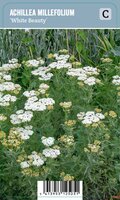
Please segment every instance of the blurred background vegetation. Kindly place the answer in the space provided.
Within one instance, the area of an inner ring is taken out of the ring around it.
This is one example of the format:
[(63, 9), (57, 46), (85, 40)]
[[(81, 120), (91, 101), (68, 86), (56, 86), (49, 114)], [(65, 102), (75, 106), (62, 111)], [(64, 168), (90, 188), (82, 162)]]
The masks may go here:
[(82, 60), (83, 64), (86, 63), (92, 65), (96, 65), (101, 57), (106, 56), (116, 56), (116, 60), (120, 55), (120, 30), (93, 30), (92, 29), (88, 30), (62, 30), (57, 29), (37, 30), (29, 30), (0, 30), (0, 64), (5, 63), (12, 58), (19, 58), (20, 61), (25, 59), (25, 60), (39, 57), (41, 56), (45, 58), (49, 52), (56, 52), (61, 49), (68, 49), (70, 54), (74, 54), (78, 60)]

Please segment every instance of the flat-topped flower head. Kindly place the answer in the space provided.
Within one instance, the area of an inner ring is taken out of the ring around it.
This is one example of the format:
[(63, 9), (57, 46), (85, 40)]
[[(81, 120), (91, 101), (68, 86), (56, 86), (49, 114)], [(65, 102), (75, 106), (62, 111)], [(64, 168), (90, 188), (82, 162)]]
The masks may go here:
[(4, 92), (5, 91), (13, 91), (14, 92), (16, 90), (20, 91), (21, 90), (21, 86), (19, 84), (15, 84), (12, 82), (2, 82), (4, 83), (0, 83), (0, 91)]
[(24, 127), (19, 127), (13, 128), (12, 127), (11, 132), (14, 131), (16, 131), (20, 136), (22, 140), (28, 140), (29, 139), (32, 134), (33, 136), (33, 133), (32, 126), (26, 126)]
[(24, 161), (20, 163), (20, 165), (22, 169), (29, 168), (30, 166), (28, 162), (26, 161)]
[(33, 112), (32, 111), (18, 110), (14, 115), (13, 113), (10, 117), (10, 120), (12, 124), (18, 124), (26, 122), (30, 122), (33, 116)]
[(40, 93), (41, 94), (46, 94), (47, 90), (49, 89), (49, 85), (48, 85), (44, 83), (43, 83), (41, 84), (40, 85), (38, 90)]
[(13, 64), (18, 63), (18, 59), (14, 58), (8, 61), (10, 62), (8, 63)]
[(4, 94), (0, 92), (0, 106), (6, 107), (4, 106), (9, 106), (11, 102), (15, 102), (17, 99), (17, 97), (15, 96), (13, 96), (9, 94), (4, 95)]
[(113, 76), (113, 78), (112, 83), (117, 86), (119, 86), (120, 84), (120, 76), (116, 75), (117, 76)]
[(25, 62), (24, 61), (25, 66), (32, 68), (38, 68), (40, 64), (41, 65), (44, 64), (44, 61), (42, 60), (31, 59), (33, 60), (29, 60)]
[(45, 158), (41, 155), (43, 154), (38, 153), (35, 151), (33, 151), (32, 154), (27, 156), (27, 159), (21, 162), (20, 165), (22, 169), (32, 167), (39, 167), (43, 165), (45, 161)]
[(69, 60), (70, 55), (66, 54), (67, 55), (63, 54), (59, 55), (60, 54), (54, 54), (55, 59), (58, 61), (59, 61), (63, 60), (67, 62), (68, 58)]
[(34, 76), (38, 76), (39, 80), (43, 81), (47, 81), (52, 79), (51, 78), (53, 77), (53, 75), (50, 71), (49, 73), (50, 69), (49, 67), (39, 67), (39, 68), (31, 72)]
[(110, 58), (109, 57), (105, 58), (101, 58), (102, 63), (112, 63), (114, 61)]
[(48, 147), (53, 145), (55, 141), (54, 137), (47, 137), (43, 136), (41, 139), (43, 144)]
[(43, 150), (43, 155), (48, 158), (57, 158), (60, 154), (60, 150), (58, 149), (51, 148), (47, 148)]
[(66, 120), (64, 124), (69, 127), (73, 127), (76, 123), (76, 120), (68, 120), (67, 122)]
[(72, 68), (68, 70), (67, 75), (74, 77), (77, 77), (77, 80), (82, 82), (87, 85), (91, 86), (94, 85), (99, 82), (97, 78), (96, 77), (98, 74), (99, 76), (99, 71), (98, 69), (94, 67), (86, 66), (87, 67), (77, 68)]
[(55, 60), (55, 61), (49, 64), (48, 67), (50, 69), (63, 69), (63, 68), (67, 69), (72, 68), (72, 64), (68, 62), (68, 60), (70, 56), (67, 54), (59, 54), (55, 53), (57, 54), (53, 54), (52, 58), (56, 59)]
[(63, 135), (57, 140), (59, 141), (64, 145), (69, 146), (73, 146), (75, 141), (74, 140), (74, 136), (70, 135)]
[(0, 114), (0, 121), (4, 121), (8, 119), (7, 118), (4, 114)]
[(87, 148), (84, 148), (85, 153), (86, 152), (88, 152), (91, 153), (89, 152), (94, 153), (102, 153), (101, 148), (101, 141), (97, 140), (95, 140), (93, 144), (89, 143)]
[(66, 49), (61, 49), (60, 51), (59, 49), (59, 54), (64, 54), (64, 55), (68, 54), (68, 50)]
[(34, 97), (40, 94), (38, 93), (40, 92), (33, 90), (29, 91), (26, 91), (22, 94), (25, 96), (29, 98)]
[(97, 113), (93, 111), (87, 111), (89, 112), (84, 113), (86, 112), (81, 112), (77, 114), (78, 119), (84, 124), (86, 125), (90, 125), (94, 123), (97, 123), (106, 118), (105, 117), (102, 113)]
[(11, 79), (12, 79), (10, 74), (7, 73), (9, 72), (5, 72), (4, 71), (0, 72), (0, 81), (1, 83), (7, 81), (11, 81)]
[(7, 71), (5, 72), (10, 71), (21, 67), (21, 64), (19, 64), (17, 59), (13, 58), (15, 59), (8, 60), (10, 61), (6, 64), (3, 64), (1, 68), (0, 66), (0, 71)]
[(68, 109), (72, 107), (72, 102), (61, 102), (60, 105), (62, 107), (65, 109)]
[(56, 103), (55, 102), (52, 98), (41, 98), (39, 99), (38, 97), (34, 96), (30, 98), (29, 97), (25, 104), (25, 110), (39, 111), (43, 111), (48, 109), (48, 106), (52, 106)]

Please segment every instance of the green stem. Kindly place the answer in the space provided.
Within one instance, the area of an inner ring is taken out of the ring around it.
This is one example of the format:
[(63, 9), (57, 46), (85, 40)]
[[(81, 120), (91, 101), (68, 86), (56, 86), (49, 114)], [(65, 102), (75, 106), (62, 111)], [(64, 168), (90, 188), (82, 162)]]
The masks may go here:
[(66, 42), (68, 53), (69, 51), (69, 41), (68, 34), (68, 30), (66, 28)]

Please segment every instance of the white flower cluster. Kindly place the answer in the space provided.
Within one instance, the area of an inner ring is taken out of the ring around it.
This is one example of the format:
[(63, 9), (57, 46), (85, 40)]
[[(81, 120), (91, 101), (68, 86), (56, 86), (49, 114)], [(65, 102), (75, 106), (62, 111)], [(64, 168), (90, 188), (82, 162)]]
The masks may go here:
[(9, 94), (4, 95), (4, 94), (0, 92), (0, 106), (9, 106), (11, 102), (15, 102), (17, 100), (16, 96), (13, 96)]
[(44, 81), (52, 80), (50, 79), (54, 76), (53, 75), (52, 73), (46, 73), (48, 74), (43, 74), (40, 78), (39, 76), (39, 80)]
[(68, 55), (64, 55), (54, 54), (53, 56), (56, 60), (56, 62), (52, 62), (51, 65), (50, 63), (48, 67), (40, 67), (37, 69), (33, 71), (32, 72), (33, 75), (38, 76), (39, 76), (39, 80), (47, 81), (51, 79), (53, 76), (53, 74), (49, 71), (52, 69), (57, 68), (55, 69), (67, 68), (67, 69), (72, 67), (72, 64), (71, 63), (67, 63), (67, 59), (68, 60), (70, 56)]
[(72, 66), (72, 64), (71, 63), (67, 63), (67, 59), (68, 60), (70, 56), (68, 55), (64, 55), (54, 54), (53, 56), (56, 60), (56, 62), (52, 62), (51, 65), (50, 63), (48, 67), (40, 67), (37, 69), (33, 71), (32, 72), (33, 75), (38, 76), (39, 76), (39, 80), (43, 81), (47, 81), (51, 79), (53, 76), (54, 75), (50, 72), (51, 70), (52, 69), (57, 68), (55, 69), (67, 68), (71, 68)]
[(13, 58), (15, 59), (9, 60), (10, 61), (6, 64), (3, 64), (1, 68), (0, 66), (0, 71), (8, 71), (21, 67), (21, 64), (19, 64), (17, 59)]
[(14, 64), (18, 63), (18, 59), (14, 58), (10, 60), (9, 61), (10, 64)]
[[(0, 106), (9, 106), (10, 104), (10, 102), (15, 102), (17, 100), (16, 96), (12, 96), (11, 94), (6, 94), (6, 92), (8, 92), (18, 94), (21, 89), (21, 86), (18, 84), (14, 84), (11, 80), (11, 75), (7, 72), (9, 71), (1, 71), (0, 74)], [(15, 60), (14, 59), (8, 62), (10, 62), (10, 64), (14, 64)], [(0, 70), (2, 68), (1, 66)], [(5, 95), (4, 93), (5, 91)]]
[(116, 75), (117, 76), (113, 76), (113, 81), (112, 82), (113, 84), (118, 86), (119, 84), (120, 86), (120, 76)]
[(40, 101), (39, 102), (46, 106), (51, 106), (55, 104), (55, 101), (51, 98), (42, 98), (38, 100)]
[(52, 98), (42, 98), (40, 99), (36, 96), (35, 96), (28, 98), (28, 99), (25, 104), (25, 110), (39, 111), (43, 111), (47, 109), (48, 106), (52, 106), (56, 103), (55, 102)]
[(57, 158), (58, 156), (59, 154), (60, 156), (60, 150), (58, 149), (51, 148), (47, 148), (43, 150), (43, 154), (45, 157), (52, 158)]
[(47, 137), (43, 136), (41, 139), (43, 144), (47, 147), (49, 148), (47, 148), (43, 150), (43, 155), (48, 158), (57, 158), (58, 156), (59, 154), (60, 156), (60, 151), (58, 147), (56, 149), (55, 146), (52, 148), (50, 148), (50, 146), (54, 145), (55, 140), (54, 137)]
[(26, 97), (29, 98), (33, 97), (37, 95), (37, 91), (33, 90), (29, 91), (26, 91), (22, 94)]
[(92, 76), (92, 77), (87, 78), (84, 82), (85, 84), (89, 85), (89, 86), (97, 84), (96, 83), (96, 78)]
[[(47, 147), (49, 148), (44, 149), (42, 153), (43, 154), (39, 153), (38, 153), (34, 151), (31, 155), (27, 156), (27, 159), (23, 160), (24, 161), (20, 163), (22, 169), (28, 168), (34, 166), (40, 167), (41, 166), (45, 163), (47, 157), (48, 158), (57, 158), (60, 153), (60, 149), (59, 151), (58, 147), (54, 148), (56, 147), (50, 148), (50, 146), (54, 145), (54, 141), (55, 141), (54, 137), (47, 137), (43, 136), (41, 139), (43, 144)], [(32, 127), (25, 127), (25, 130), (23, 127), (23, 129), (21, 128), (17, 128), (18, 132), (22, 132), (21, 133), (24, 138), (23, 133), (25, 133), (26, 132), (27, 134), (26, 130), (31, 130)], [(32, 133), (28, 135), (30, 135), (34, 133), (30, 132)]]
[(16, 90), (20, 91), (21, 90), (21, 86), (19, 84), (15, 84), (12, 82), (2, 82), (4, 83), (0, 83), (0, 91), (12, 91)]
[(86, 112), (81, 112), (77, 114), (78, 119), (82, 121), (82, 123), (86, 125), (90, 125), (94, 123), (97, 123), (102, 120), (106, 118), (105, 117), (102, 113), (96, 113), (93, 111), (87, 111), (89, 112), (84, 113)]
[[(9, 106), (11, 102), (15, 102), (17, 99), (17, 97), (10, 94), (6, 94), (6, 92), (10, 92), (10, 93), (12, 92), (16, 94), (18, 94), (21, 89), (21, 86), (18, 84), (14, 84), (11, 80), (11, 76), (8, 72), (9, 70), (7, 71), (1, 70), (2, 66), (0, 69), (1, 73), (0, 71), (0, 106), (6, 107), (4, 106)], [(17, 63), (17, 60), (15, 59), (13, 59), (9, 61), (9, 65), (13, 65)]]
[(98, 69), (94, 67), (86, 66), (87, 67), (83, 67), (83, 69), (86, 73), (86, 74), (90, 76), (95, 75), (99, 75), (99, 70)]
[(45, 94), (48, 89), (49, 89), (49, 85), (42, 83), (41, 85), (40, 83), (39, 90), (38, 90), (41, 94)]
[(2, 71), (4, 72), (0, 72), (0, 82), (9, 81), (11, 81), (11, 75), (6, 72)]
[(32, 128), (34, 127), (30, 126), (24, 126), (26, 127), (22, 127), (12, 128), (18, 132), (22, 140), (26, 140), (30, 138), (31, 135), (33, 135), (33, 131)]
[(57, 54), (54, 54), (54, 56), (57, 61), (62, 61), (60, 60), (67, 62), (67, 60), (68, 60), (70, 56), (67, 54), (66, 55), (64, 54), (58, 55), (60, 54), (55, 53)]
[(5, 121), (7, 118), (5, 115), (1, 114), (0, 115), (0, 121)]
[(29, 111), (19, 110), (15, 113), (17, 114), (12, 114), (10, 117), (11, 120), (10, 120), (12, 124), (18, 124), (26, 122), (30, 122), (33, 116), (33, 112)]
[(20, 163), (20, 165), (22, 169), (29, 168), (30, 166), (28, 162), (26, 161), (24, 161)]
[(39, 76), (39, 80), (47, 81), (51, 79), (53, 75), (53, 74), (49, 72), (51, 70), (47, 67), (39, 67), (39, 68), (31, 72), (33, 75), (38, 76)]
[(44, 63), (45, 62), (41, 59), (38, 60), (34, 59), (33, 60), (29, 60), (25, 62), (25, 65), (28, 67), (35, 67), (36, 68), (40, 66), (38, 65), (43, 65)]
[(58, 69), (67, 68), (67, 69), (72, 67), (72, 64), (71, 63), (67, 63), (64, 61), (57, 61), (59, 62), (54, 62), (50, 64), (49, 63), (49, 67), (52, 69), (56, 69), (54, 68)]
[(54, 137), (50, 137), (46, 138), (44, 135), (41, 139), (43, 144), (48, 147), (53, 145), (55, 140)]
[(33, 151), (35, 152), (32, 152), (32, 154), (28, 156), (28, 160), (26, 160), (20, 163), (22, 169), (28, 168), (32, 166), (36, 166), (39, 167), (43, 165), (45, 161), (45, 160), (42, 155), (37, 153), (38, 152)]
[(67, 75), (74, 77), (78, 77), (76, 78), (80, 81), (83, 81), (85, 84), (90, 85), (95, 85), (97, 80), (96, 77), (93, 77), (99, 75), (99, 70), (96, 68), (88, 66), (85, 67), (81, 68), (72, 68), (68, 70)]
[(57, 61), (58, 62), (52, 62), (51, 65), (50, 63), (48, 67), (51, 69), (55, 69), (54, 68), (58, 69), (67, 68), (67, 69), (72, 68), (72, 64), (67, 62), (67, 60), (68, 60), (70, 56), (68, 55), (64, 55), (54, 54), (54, 56)]

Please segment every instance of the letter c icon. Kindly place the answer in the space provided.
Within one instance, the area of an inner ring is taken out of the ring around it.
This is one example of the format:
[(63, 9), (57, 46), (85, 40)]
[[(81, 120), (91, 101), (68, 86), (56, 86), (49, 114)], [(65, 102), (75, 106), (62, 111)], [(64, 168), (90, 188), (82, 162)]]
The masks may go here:
[(104, 18), (109, 18), (109, 10), (104, 10), (102, 14)]
[(112, 18), (112, 9), (110, 8), (100, 8), (99, 11), (99, 16), (100, 20), (111, 20)]

